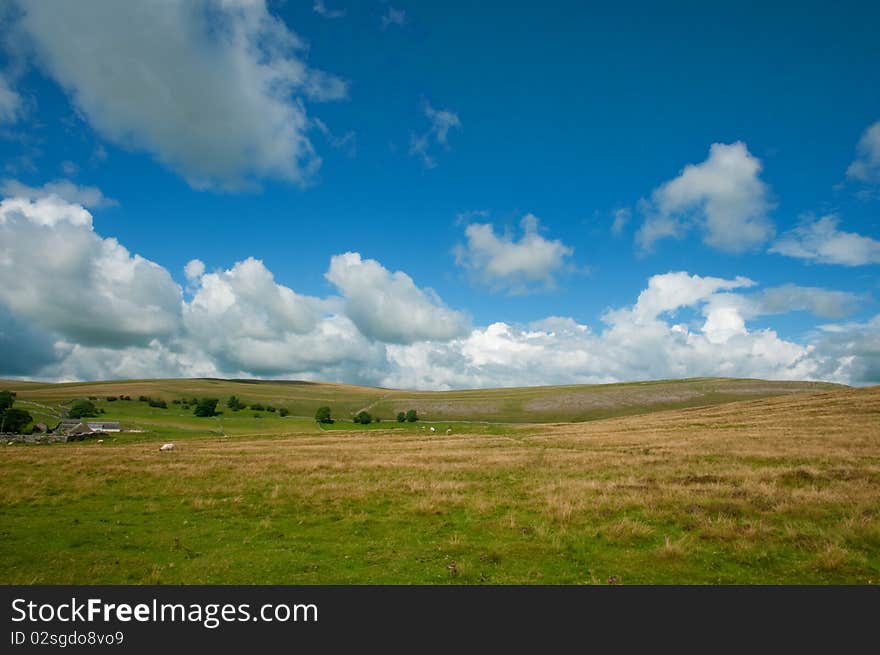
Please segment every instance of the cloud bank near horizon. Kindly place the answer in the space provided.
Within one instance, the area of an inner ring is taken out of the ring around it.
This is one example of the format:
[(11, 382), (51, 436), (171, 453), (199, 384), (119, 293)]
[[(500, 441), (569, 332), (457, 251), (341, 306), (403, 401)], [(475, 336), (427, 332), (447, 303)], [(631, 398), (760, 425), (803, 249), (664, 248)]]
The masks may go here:
[[(0, 203), (0, 364), (0, 375), (57, 380), (200, 376), (300, 378), (421, 389), (611, 382), (640, 379), (723, 376), (781, 379), (819, 379), (854, 384), (880, 383), (880, 315), (863, 323), (844, 322), (861, 300), (852, 293), (790, 284), (765, 289), (744, 275), (729, 279), (676, 271), (653, 275), (633, 303), (607, 310), (594, 327), (567, 316), (538, 317), (525, 325), (502, 322), (474, 326), (464, 312), (448, 307), (432, 289), (420, 287), (413, 278), (353, 251), (332, 256), (325, 276), (338, 293), (322, 297), (304, 295), (279, 282), (261, 260), (250, 258), (211, 272), (196, 258), (185, 266), (186, 289), (182, 288), (167, 269), (132, 252), (115, 239), (96, 233), (89, 208), (49, 191), (4, 198)], [(840, 322), (825, 324), (798, 342), (782, 338), (773, 328), (753, 326), (758, 319), (803, 311)], [(75, 190), (61, 185), (67, 197), (83, 199)]]

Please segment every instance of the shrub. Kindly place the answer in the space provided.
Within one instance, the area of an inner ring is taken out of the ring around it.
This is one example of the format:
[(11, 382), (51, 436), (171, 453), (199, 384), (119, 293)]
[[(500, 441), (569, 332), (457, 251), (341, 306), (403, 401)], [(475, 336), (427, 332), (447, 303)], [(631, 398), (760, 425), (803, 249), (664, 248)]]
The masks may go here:
[(23, 431), (26, 426), (33, 422), (32, 416), (25, 410), (10, 407), (0, 412), (0, 432), (8, 432), (19, 433)]
[(323, 406), (318, 408), (315, 415), (315, 419), (318, 423), (322, 423), (327, 424), (333, 423), (333, 419), (331, 417), (331, 411), (329, 406)]
[(250, 408), (256, 411), (262, 411), (266, 408), (260, 403), (252, 403)]
[(406, 412), (406, 420), (409, 422), (415, 422), (419, 420), (418, 417), (416, 410), (412, 409), (411, 409)]
[(265, 407), (266, 411), (273, 413), (276, 412), (276, 408), (274, 406), (268, 405)]
[(397, 415), (397, 421), (401, 423), (407, 422), (406, 421), (406, 413), (401, 411)]
[(289, 410), (286, 408), (281, 407), (278, 411), (278, 412), (281, 417), (285, 417), (289, 415)]
[(148, 402), (149, 406), (158, 408), (167, 409), (167, 404), (165, 400), (157, 399), (150, 399)]
[(3, 390), (5, 391), (0, 391), (0, 412), (12, 407), (17, 393), (7, 390)]
[(141, 395), (138, 397), (138, 401), (141, 402), (149, 402), (150, 398), (144, 395)]
[(234, 411), (238, 411), (247, 408), (247, 404), (243, 402), (234, 395), (231, 395), (226, 403), (227, 407)]
[(97, 416), (98, 411), (94, 403), (88, 400), (79, 400), (74, 402), (68, 414), (70, 418), (75, 419), (86, 417)]
[(107, 396), (106, 399), (108, 402), (112, 402), (117, 400), (117, 397), (115, 396)]
[(219, 399), (213, 398), (206, 398), (196, 402), (195, 404), (194, 415), (201, 417), (211, 417), (216, 415), (216, 407), (219, 402)]
[(372, 416), (367, 412), (362, 410), (353, 419), (355, 423), (366, 425), (372, 422)]

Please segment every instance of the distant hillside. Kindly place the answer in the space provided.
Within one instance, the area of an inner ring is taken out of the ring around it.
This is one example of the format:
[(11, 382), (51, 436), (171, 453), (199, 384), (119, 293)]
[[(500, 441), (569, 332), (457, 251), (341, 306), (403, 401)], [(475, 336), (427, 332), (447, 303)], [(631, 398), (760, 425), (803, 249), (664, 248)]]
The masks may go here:
[(699, 378), (596, 385), (575, 385), (447, 391), (406, 391), (339, 384), (293, 381), (186, 379), (132, 380), (56, 384), (0, 380), (0, 388), (16, 391), (20, 400), (56, 404), (77, 398), (127, 395), (136, 398), (141, 395), (168, 400), (197, 397), (215, 397), (224, 400), (234, 394), (247, 403), (267, 403), (285, 407), (294, 415), (311, 417), (320, 405), (329, 405), (336, 417), (349, 417), (363, 408), (383, 419), (393, 419), (397, 413), (412, 408), (429, 420), (460, 420), (498, 422), (542, 422), (579, 421), (725, 403), (797, 393), (825, 391), (844, 387), (835, 384), (818, 382), (789, 382), (728, 378)]

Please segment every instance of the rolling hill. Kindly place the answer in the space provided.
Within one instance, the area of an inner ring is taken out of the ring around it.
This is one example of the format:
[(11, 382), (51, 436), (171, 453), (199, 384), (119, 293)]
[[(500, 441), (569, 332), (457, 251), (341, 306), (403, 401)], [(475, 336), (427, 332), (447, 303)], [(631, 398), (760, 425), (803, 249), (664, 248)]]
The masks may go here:
[(134, 398), (143, 395), (166, 400), (197, 397), (215, 397), (224, 400), (233, 393), (247, 403), (268, 403), (288, 409), (292, 416), (312, 417), (317, 407), (328, 404), (336, 417), (347, 418), (363, 408), (384, 420), (393, 419), (398, 412), (414, 408), (422, 416), (434, 421), (481, 421), (497, 423), (537, 423), (590, 420), (672, 409), (714, 405), (741, 400), (845, 388), (840, 385), (820, 382), (776, 381), (729, 378), (704, 378), (593, 385), (576, 385), (443, 391), (412, 391), (301, 381), (227, 380), (203, 378), (199, 379), (169, 379), (63, 383), (59, 384), (0, 380), (0, 388), (16, 391), (20, 400), (56, 404), (90, 396), (128, 395)]

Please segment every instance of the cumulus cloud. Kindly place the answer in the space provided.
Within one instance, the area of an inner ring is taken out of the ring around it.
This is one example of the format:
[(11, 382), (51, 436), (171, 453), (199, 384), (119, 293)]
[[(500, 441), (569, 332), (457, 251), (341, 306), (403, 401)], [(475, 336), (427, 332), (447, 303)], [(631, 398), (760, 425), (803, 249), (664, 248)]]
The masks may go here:
[[(250, 375), (323, 374), (339, 379), (360, 375), (381, 357), (381, 346), (369, 342), (342, 312), (340, 302), (301, 295), (275, 281), (274, 276), (261, 261), (250, 258), (224, 271), (202, 274), (198, 280), (198, 288), (191, 302), (184, 308), (184, 323), (188, 339), (223, 371), (235, 371)], [(194, 274), (199, 267), (194, 264), (190, 272)]]
[(530, 213), (521, 220), (523, 234), (518, 241), (510, 234), (496, 235), (493, 225), (485, 223), (471, 223), (465, 229), (466, 244), (457, 246), (455, 253), (457, 263), (473, 272), (478, 280), (496, 289), (505, 289), (512, 293), (524, 293), (538, 283), (547, 288), (554, 287), (556, 275), (565, 269), (567, 259), (575, 251), (560, 240), (548, 240), (539, 233), (539, 219)]
[(377, 261), (369, 259), (364, 260), (358, 253), (350, 252), (332, 257), (326, 277), (339, 289), (345, 299), (345, 312), (363, 334), (372, 339), (388, 343), (406, 344), (427, 340), (444, 341), (463, 334), (466, 329), (466, 319), (462, 313), (447, 308), (433, 290), (423, 290), (417, 287), (410, 276), (401, 271), (390, 272)]
[(838, 230), (839, 217), (833, 213), (817, 218), (809, 215), (794, 229), (785, 233), (774, 243), (769, 252), (820, 263), (856, 266), (880, 263), (880, 241), (854, 233)]
[(436, 143), (447, 149), (449, 148), (448, 136), (451, 129), (461, 129), (461, 122), (457, 114), (449, 110), (436, 110), (429, 102), (425, 101), (423, 105), (423, 111), (430, 124), (427, 131), (419, 134), (411, 133), (409, 155), (421, 157), (426, 168), (435, 168), (436, 160), (430, 152), (432, 145)]
[[(419, 288), (409, 276), (352, 252), (333, 256), (326, 276), (340, 294), (322, 298), (303, 295), (280, 283), (262, 261), (250, 258), (210, 273), (200, 259), (190, 260), (184, 270), (192, 295), (188, 301), (165, 269), (130, 252), (113, 239), (95, 233), (89, 210), (51, 195), (43, 198), (9, 197), (0, 202), (0, 362), (0, 374), (59, 379), (90, 379), (161, 376), (280, 377), (433, 389), (613, 381), (719, 375), (780, 379), (824, 379), (862, 384), (880, 382), (880, 316), (866, 321), (842, 321), (857, 309), (860, 298), (847, 292), (791, 285), (762, 289), (746, 276), (721, 278), (676, 271), (652, 276), (633, 302), (607, 311), (595, 328), (568, 316), (552, 316), (526, 324), (498, 322), (472, 328), (462, 313), (449, 308), (429, 289)], [(825, 324), (798, 343), (752, 323), (757, 317), (803, 310), (838, 322)], [(520, 271), (523, 266), (507, 264), (499, 271)], [(537, 231), (536, 221), (527, 221), (528, 231)]]
[(64, 201), (90, 209), (99, 209), (119, 205), (116, 200), (106, 197), (99, 188), (91, 186), (79, 186), (67, 180), (56, 180), (45, 184), (39, 187), (32, 187), (11, 179), (5, 179), (0, 184), (0, 196), (26, 198), (32, 200), (43, 198), (56, 197)]
[(62, 353), (55, 346), (55, 339), (25, 318), (13, 314), (5, 304), (0, 303), (0, 376), (5, 377), (27, 376), (41, 370), (51, 364), (56, 364), (62, 360)]
[(867, 183), (876, 184), (880, 183), (880, 120), (868, 127), (862, 135), (856, 147), (857, 154), (856, 158), (847, 169), (847, 176), (852, 179)]
[(4, 282), (0, 287), (0, 300), (15, 314), (25, 317), (43, 329), (60, 334), (79, 343), (90, 344), (99, 343), (119, 345), (149, 342), (153, 338), (171, 335), (179, 327), (181, 291), (164, 268), (136, 254), (132, 254), (114, 238), (103, 238), (93, 230), (91, 214), (83, 207), (51, 195), (43, 198), (7, 198), (0, 201), (0, 277)]
[[(722, 279), (676, 272), (652, 276), (634, 304), (606, 312), (599, 333), (569, 317), (552, 317), (523, 326), (500, 322), (472, 330), (469, 336), (443, 344), (427, 343), (389, 347), (388, 358), (395, 365), (383, 381), (383, 385), (420, 388), (450, 388), (612, 382), (625, 380), (712, 376), (748, 377), (778, 379), (826, 379), (844, 382), (857, 379), (862, 383), (880, 380), (880, 348), (876, 348), (880, 319), (871, 337), (858, 334), (853, 326), (845, 326), (836, 335), (837, 345), (826, 338), (807, 345), (783, 339), (772, 329), (750, 329), (747, 322), (756, 316), (795, 308), (835, 313), (838, 308), (805, 302), (807, 292), (836, 293), (802, 288), (782, 288), (747, 294), (731, 291), (754, 286), (748, 278)], [(695, 308), (702, 317), (691, 321), (676, 321), (675, 311), (684, 307)], [(791, 297), (787, 308), (779, 296)]]
[(656, 241), (663, 238), (680, 238), (695, 226), (701, 231), (705, 244), (723, 251), (737, 253), (752, 249), (766, 242), (774, 234), (774, 227), (767, 214), (772, 207), (768, 186), (759, 178), (762, 167), (761, 162), (750, 153), (743, 141), (731, 144), (715, 143), (710, 148), (709, 156), (703, 163), (687, 165), (677, 177), (666, 182), (653, 191), (650, 201), (641, 205), (646, 217), (636, 237), (638, 245), (644, 250), (650, 250)]
[(685, 307), (691, 306), (710, 297), (718, 291), (753, 286), (755, 282), (745, 277), (730, 279), (692, 275), (686, 272), (672, 272), (652, 276), (649, 280), (648, 287), (639, 294), (637, 301), (630, 313), (636, 323), (655, 319), (661, 314)]
[(880, 314), (863, 323), (831, 324), (820, 326), (825, 334), (816, 343), (815, 350), (825, 355), (823, 361), (824, 367), (819, 375), (832, 379), (859, 385), (880, 383)]
[(205, 274), (205, 263), (198, 259), (188, 261), (184, 268), (184, 272), (186, 279), (190, 282), (196, 282)]
[(308, 66), (305, 62), (306, 44), (279, 19), (270, 14), (263, 0), (243, 2), (215, 2), (207, 0), (138, 3), (134, 6), (109, 0), (84, 0), (74, 3), (21, 3), (21, 17), (17, 24), (44, 70), (66, 90), (77, 109), (102, 137), (123, 146), (146, 151), (184, 177), (194, 187), (239, 188), (268, 177), (306, 184), (321, 163), (307, 135), (310, 125), (304, 102), (340, 99), (347, 95), (347, 84), (339, 78)]

